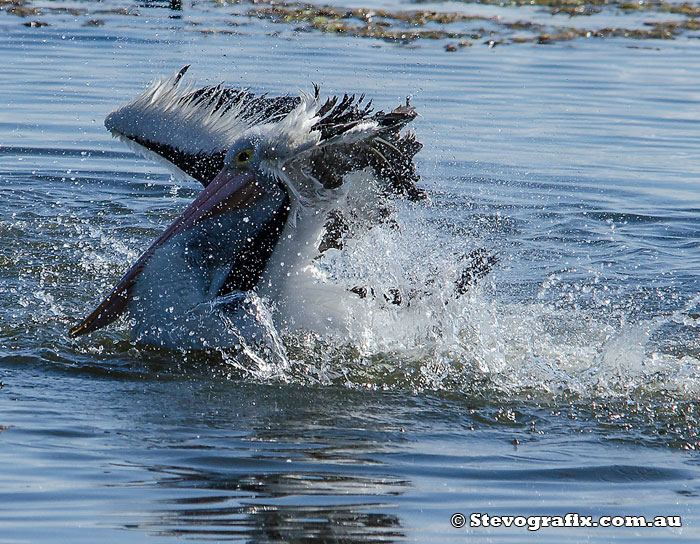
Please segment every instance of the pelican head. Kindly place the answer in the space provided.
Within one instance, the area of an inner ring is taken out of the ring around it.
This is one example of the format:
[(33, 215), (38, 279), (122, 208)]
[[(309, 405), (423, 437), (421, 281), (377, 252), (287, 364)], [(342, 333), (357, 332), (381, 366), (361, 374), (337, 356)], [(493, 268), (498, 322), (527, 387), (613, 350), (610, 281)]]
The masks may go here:
[[(159, 318), (167, 314), (166, 309), (175, 314), (185, 314), (200, 303), (216, 298), (225, 286), (226, 291), (245, 291), (253, 288), (259, 279), (285, 225), (290, 207), (290, 195), (276, 174), (275, 166), (281, 158), (273, 150), (268, 136), (274, 127), (260, 127), (241, 134), (230, 147), (220, 171), (176, 220), (153, 242), (100, 305), (81, 323), (69, 331), (71, 336), (78, 336), (103, 327), (128, 309), (132, 314)], [(154, 321), (143, 318), (147, 325)]]

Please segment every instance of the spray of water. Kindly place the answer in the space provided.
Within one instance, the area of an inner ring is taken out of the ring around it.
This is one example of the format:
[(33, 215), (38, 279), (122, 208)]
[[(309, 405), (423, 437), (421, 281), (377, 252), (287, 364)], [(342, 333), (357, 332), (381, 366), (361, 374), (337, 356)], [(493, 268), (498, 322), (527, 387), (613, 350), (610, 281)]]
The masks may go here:
[[(342, 334), (322, 335), (273, 323), (274, 304), (251, 293), (238, 303), (258, 331), (255, 335), (226, 320), (225, 308), (234, 301), (224, 299), (199, 310), (203, 316), (218, 316), (231, 340), (227, 349), (209, 345), (206, 358), (211, 365), (212, 354), (245, 379), (452, 392), (469, 395), (493, 393), (503, 399), (525, 395), (541, 400), (553, 395), (571, 395), (584, 398), (637, 399), (663, 392), (679, 400), (696, 398), (700, 385), (700, 365), (689, 340), (699, 326), (698, 298), (676, 305), (671, 311), (637, 317), (635, 305), (653, 306), (651, 299), (625, 301), (599, 274), (580, 275), (569, 281), (562, 273), (545, 274), (534, 289), (522, 294), (515, 289), (524, 259), (517, 246), (509, 245), (498, 228), (502, 221), (479, 220), (482, 230), (457, 228), (454, 223), (455, 212), (436, 199), (433, 205), (392, 202), (391, 220), (356, 231), (342, 250), (330, 250), (313, 262), (309, 291), (317, 292), (342, 320)], [(124, 263), (134, 260), (143, 244), (159, 232), (157, 226), (146, 231), (119, 210), (81, 216), (73, 209), (54, 209), (38, 197), (29, 210), (45, 210), (45, 215), (8, 214), (0, 223), (6, 235), (4, 267), (16, 280), (0, 287), (16, 305), (4, 315), (3, 344), (10, 354), (40, 351), (54, 360), (89, 363), (99, 356), (93, 366), (109, 366), (111, 352), (115, 361), (125, 358), (145, 361), (172, 359), (172, 355), (159, 356), (131, 342), (128, 322), (79, 340), (67, 341), (65, 331), (123, 272)], [(484, 246), (501, 258), (495, 269), (462, 296), (456, 296), (455, 285), (470, 250)], [(194, 352), (181, 356), (183, 367), (201, 358)], [(163, 207), (165, 224), (173, 215), (172, 203)], [(671, 328), (670, 341), (660, 345), (658, 336)], [(361, 286), (368, 294), (362, 298), (350, 290)], [(313, 305), (300, 311), (316, 311)]]
[[(525, 393), (532, 396), (571, 395), (589, 398), (623, 398), (660, 390), (684, 397), (696, 394), (700, 386), (698, 360), (690, 354), (673, 354), (660, 351), (652, 339), (655, 333), (668, 323), (689, 320), (687, 308), (668, 316), (634, 320), (629, 312), (617, 311), (613, 317), (575, 299), (569, 304), (550, 304), (546, 291), (565, 288), (550, 277), (541, 282), (539, 297), (517, 300), (499, 293), (499, 275), (507, 273), (499, 267), (460, 297), (454, 287), (464, 265), (464, 255), (487, 242), (478, 238), (465, 240), (458, 230), (437, 221), (430, 206), (396, 202), (392, 220), (356, 232), (341, 250), (329, 250), (315, 262), (311, 289), (319, 290), (318, 278), (323, 278), (322, 298), (335, 305), (335, 319), (342, 319), (341, 334), (320, 336), (311, 332), (274, 327), (268, 301), (256, 299), (251, 307), (265, 330), (263, 343), (251, 344), (247, 337), (240, 340), (244, 360), (235, 362), (252, 378), (267, 379), (271, 377), (305, 383), (337, 383), (353, 386), (466, 392), (485, 391), (513, 397)], [(590, 286), (583, 281), (573, 289), (580, 297), (591, 296), (600, 278), (590, 277)], [(351, 290), (361, 285), (364, 298)], [(313, 305), (302, 311), (314, 311)]]

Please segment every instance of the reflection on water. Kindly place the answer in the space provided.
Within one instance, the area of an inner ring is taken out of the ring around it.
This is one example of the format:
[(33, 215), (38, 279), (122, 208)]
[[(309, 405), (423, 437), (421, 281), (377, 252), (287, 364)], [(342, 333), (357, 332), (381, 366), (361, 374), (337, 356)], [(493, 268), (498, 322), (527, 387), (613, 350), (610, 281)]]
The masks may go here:
[[(186, 498), (164, 501), (161, 512), (156, 506), (149, 519), (138, 527), (161, 534), (215, 536), (221, 540), (244, 536), (252, 542), (307, 542), (312, 539), (327, 542), (392, 542), (405, 536), (398, 515), (376, 510), (387, 510), (393, 507), (392, 503), (362, 502), (357, 495), (374, 497), (401, 493), (406, 482), (383, 478), (367, 478), (317, 472), (311, 474), (266, 472), (243, 474), (222, 474), (219, 470), (195, 471), (180, 467), (155, 467), (150, 469), (158, 474), (152, 485), (211, 491), (217, 493), (198, 496), (196, 491)], [(333, 504), (339, 495), (346, 497), (341, 503)]]
[[(187, 464), (147, 466), (153, 478), (128, 485), (163, 488), (172, 496), (172, 490), (186, 490), (186, 497), (158, 501), (138, 527), (162, 534), (207, 536), (225, 540), (243, 536), (253, 542), (306, 542), (313, 540), (328, 542), (392, 542), (405, 536), (392, 498), (404, 494), (410, 484), (407, 479), (391, 474), (391, 469), (375, 458), (386, 446), (377, 439), (387, 433), (363, 425), (364, 429), (347, 428), (347, 417), (334, 417), (329, 402), (315, 402), (313, 406), (304, 406), (307, 395), (286, 397), (284, 393), (270, 405), (263, 401), (260, 405), (260, 413), (253, 417), (264, 426), (253, 425), (229, 452), (221, 439), (215, 446), (200, 445), (186, 448), (172, 442), (171, 447), (180, 450), (179, 457)], [(344, 408), (362, 409), (364, 402), (347, 404), (336, 398)], [(216, 424), (224, 423), (226, 412), (216, 414)], [(264, 416), (271, 409), (271, 417)], [(339, 432), (330, 432), (334, 426)]]

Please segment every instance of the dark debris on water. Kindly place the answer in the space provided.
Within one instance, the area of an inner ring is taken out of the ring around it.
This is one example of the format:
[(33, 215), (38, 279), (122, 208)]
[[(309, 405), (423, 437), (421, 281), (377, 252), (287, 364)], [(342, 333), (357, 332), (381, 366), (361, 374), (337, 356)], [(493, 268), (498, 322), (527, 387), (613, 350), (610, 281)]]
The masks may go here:
[[(541, 44), (585, 38), (673, 39), (684, 32), (698, 30), (700, 23), (695, 17), (700, 15), (700, 8), (689, 4), (675, 5), (659, 2), (652, 4), (642, 4), (635, 11), (643, 10), (686, 15), (686, 21), (644, 22), (645, 28), (606, 27), (602, 28), (573, 28), (554, 24), (546, 25), (525, 20), (508, 21), (502, 17), (428, 11), (393, 11), (365, 8), (351, 9), (292, 2), (284, 3), (257, 1), (255, 6), (248, 11), (249, 16), (292, 25), (299, 31), (315, 30), (327, 33), (349, 36), (375, 38), (398, 43), (409, 43), (421, 39), (439, 40), (460, 39), (460, 43), (450, 43), (445, 46), (445, 51), (454, 52), (470, 44), (469, 39), (489, 38), (483, 43), (489, 45), (503, 43), (534, 43)], [(604, 8), (624, 12), (631, 9), (628, 4), (596, 0), (585, 2), (578, 0), (481, 0), (474, 2), (461, 0), (465, 3), (496, 5), (500, 7), (543, 6), (552, 14), (589, 15)], [(520, 18), (524, 14), (516, 12)]]
[[(457, 0), (461, 3), (494, 6), (504, 9), (504, 14), (498, 16), (435, 11), (427, 9), (395, 10), (322, 6), (299, 2), (277, 2), (273, 0), (251, 0), (236, 2), (234, 13), (227, 13), (228, 24), (233, 25), (242, 18), (265, 20), (274, 24), (287, 25), (291, 32), (319, 32), (342, 36), (377, 39), (399, 44), (411, 44), (419, 40), (444, 41), (443, 49), (448, 52), (455, 52), (469, 48), (474, 40), (491, 47), (502, 44), (547, 44), (590, 38), (624, 38), (638, 40), (669, 40), (700, 30), (700, 6), (692, 3), (672, 3), (661, 0), (632, 2), (609, 0)], [(88, 2), (85, 7), (63, 6), (58, 1), (49, 6), (36, 7), (31, 0), (0, 0), (0, 13), (34, 20), (21, 23), (32, 28), (47, 26), (47, 22), (32, 18), (50, 14), (65, 14), (85, 17), (84, 27), (98, 27), (109, 23), (102, 18), (108, 15), (138, 16), (144, 5), (138, 1), (128, 8), (110, 9), (96, 9)], [(565, 14), (572, 18), (604, 12), (609, 15), (637, 15), (641, 13), (673, 15), (676, 19), (667, 21), (651, 20), (627, 27), (565, 26), (553, 19), (551, 25), (529, 20), (528, 15), (532, 12), (518, 9), (525, 6), (538, 8), (538, 12), (553, 15)], [(180, 2), (154, 2), (161, 8), (180, 11), (189, 9)], [(193, 31), (207, 34), (233, 32), (229, 30), (193, 27)], [(220, 1), (211, 0), (211, 5), (224, 6)]]

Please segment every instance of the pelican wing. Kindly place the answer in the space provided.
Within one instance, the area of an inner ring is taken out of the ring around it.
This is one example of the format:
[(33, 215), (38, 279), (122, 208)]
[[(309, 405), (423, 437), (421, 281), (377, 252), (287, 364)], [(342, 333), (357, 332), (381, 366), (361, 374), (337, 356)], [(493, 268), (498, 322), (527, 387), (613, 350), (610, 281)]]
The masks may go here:
[(346, 95), (339, 101), (338, 97), (330, 98), (318, 111), (318, 120), (312, 129), (320, 131), (320, 142), (309, 158), (312, 175), (327, 188), (340, 187), (345, 175), (351, 172), (371, 167), (378, 179), (384, 182), (387, 191), (414, 200), (425, 199), (426, 193), (417, 186), (419, 179), (413, 159), (423, 146), (411, 132), (401, 134), (401, 130), (418, 115), (408, 102), (387, 113), (380, 111), (373, 113), (371, 102), (365, 102), (365, 96)]
[(187, 65), (174, 76), (156, 81), (146, 91), (108, 115), (105, 121), (106, 128), (140, 154), (156, 158), (177, 172), (186, 174), (198, 180), (205, 186), (216, 176), (223, 166), (225, 154), (233, 141), (242, 131), (259, 124), (278, 121), (286, 116), (299, 102), (299, 97), (270, 97), (255, 94), (246, 90), (227, 88), (220, 85), (195, 89), (193, 84), (186, 84), (182, 78), (189, 67)]

